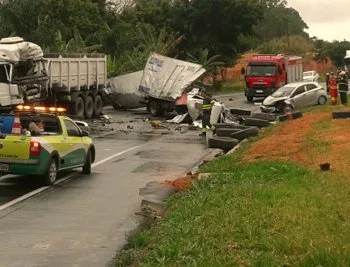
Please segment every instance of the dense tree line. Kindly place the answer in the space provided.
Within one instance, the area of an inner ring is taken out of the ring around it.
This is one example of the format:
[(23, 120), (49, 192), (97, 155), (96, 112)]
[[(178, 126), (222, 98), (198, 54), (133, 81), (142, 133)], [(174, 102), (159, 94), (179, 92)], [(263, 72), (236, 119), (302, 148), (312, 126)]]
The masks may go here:
[(236, 59), (238, 54), (250, 49), (255, 49), (262, 43), (288, 35), (299, 35), (309, 38), (304, 31), (307, 27), (297, 11), (292, 8), (288, 8), (285, 0), (133, 0), (121, 0), (113, 2), (105, 0), (11, 0), (0, 6), (0, 37), (17, 35), (42, 46), (46, 52), (101, 52), (109, 55), (109, 69), (112, 74), (119, 74), (142, 69), (145, 62), (150, 52), (154, 51), (166, 55), (199, 62), (208, 66), (215, 66), (213, 59), (229, 65)]

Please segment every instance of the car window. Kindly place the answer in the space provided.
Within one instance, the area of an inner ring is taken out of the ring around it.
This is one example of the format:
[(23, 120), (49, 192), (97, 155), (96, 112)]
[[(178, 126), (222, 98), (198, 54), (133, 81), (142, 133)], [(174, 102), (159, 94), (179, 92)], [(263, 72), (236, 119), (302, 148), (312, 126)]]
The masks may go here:
[(309, 91), (313, 89), (317, 88), (317, 86), (313, 84), (307, 84), (306, 86), (306, 90)]
[[(31, 131), (30, 123), (35, 123), (38, 127), (40, 126), (41, 128), (40, 135), (61, 135), (62, 131), (58, 118), (54, 116), (45, 115), (33, 114), (22, 114), (20, 117), (20, 121), (23, 128), (27, 130)], [(32, 134), (34, 134), (33, 131)]]
[(64, 120), (64, 121), (67, 131), (68, 136), (72, 136), (79, 137), (81, 136), (80, 129), (72, 122), (68, 120)]
[(301, 86), (299, 87), (294, 91), (293, 96), (299, 95), (305, 92), (305, 86)]

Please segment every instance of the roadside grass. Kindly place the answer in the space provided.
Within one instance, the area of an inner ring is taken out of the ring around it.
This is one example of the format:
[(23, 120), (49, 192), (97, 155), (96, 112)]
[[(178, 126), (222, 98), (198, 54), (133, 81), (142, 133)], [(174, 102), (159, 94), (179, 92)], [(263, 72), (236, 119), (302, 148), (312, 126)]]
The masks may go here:
[(217, 95), (223, 94), (230, 93), (244, 92), (245, 85), (243, 80), (229, 80), (223, 82), (219, 90), (216, 90), (214, 93)]
[[(166, 217), (148, 230), (137, 234), (130, 242), (129, 249), (121, 253), (117, 261), (116, 266), (243, 266), (299, 266), (303, 267), (316, 266), (350, 266), (350, 190), (348, 176), (343, 173), (314, 171), (291, 161), (258, 161), (247, 163), (242, 161), (244, 154), (248, 153), (252, 144), (272, 134), (278, 135), (287, 122), (282, 122), (272, 127), (262, 130), (258, 137), (253, 138), (246, 142), (233, 154), (216, 159), (200, 169), (200, 173), (211, 173), (210, 176), (194, 182), (190, 188), (181, 194), (176, 194), (168, 200)], [(313, 124), (304, 141), (308, 158), (312, 162), (313, 158), (327, 153), (333, 143), (319, 137), (323, 133), (333, 132), (331, 115)], [(326, 105), (304, 109), (303, 112), (328, 112), (348, 109), (347, 107)]]
[(218, 174), (195, 182), (190, 189), (171, 198), (168, 203), (168, 215), (155, 228), (151, 229), (147, 236), (147, 247), (142, 247), (131, 266), (299, 266), (350, 266), (350, 248), (348, 241), (350, 237), (350, 207), (349, 203), (350, 189), (344, 186), (341, 179), (329, 179), (329, 174), (314, 173), (299, 165), (287, 162), (258, 162), (247, 164), (234, 164), (234, 173)]

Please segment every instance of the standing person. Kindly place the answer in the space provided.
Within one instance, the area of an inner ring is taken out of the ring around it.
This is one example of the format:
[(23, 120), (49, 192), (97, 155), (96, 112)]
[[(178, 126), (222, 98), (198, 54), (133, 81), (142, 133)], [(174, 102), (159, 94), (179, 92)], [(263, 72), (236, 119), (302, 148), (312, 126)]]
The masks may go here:
[(210, 122), (211, 112), (214, 101), (212, 100), (212, 96), (204, 91), (202, 91), (201, 94), (202, 95), (204, 99), (203, 98), (202, 113), (203, 111), (202, 118), (202, 133), (199, 135), (205, 136), (207, 131), (207, 128), (212, 129), (213, 127)]
[(346, 71), (341, 71), (343, 72), (340, 72), (338, 77), (337, 78), (338, 89), (339, 91), (341, 102), (343, 105), (347, 105), (347, 101), (348, 83), (348, 77), (345, 72)]
[(337, 81), (335, 76), (333, 72), (331, 72), (329, 82), (328, 82), (330, 90), (331, 100), (331, 102), (334, 106), (337, 102), (338, 93), (337, 86)]
[(329, 85), (330, 74), (328, 73), (326, 73), (326, 89), (328, 95), (329, 93), (329, 88), (330, 90)]

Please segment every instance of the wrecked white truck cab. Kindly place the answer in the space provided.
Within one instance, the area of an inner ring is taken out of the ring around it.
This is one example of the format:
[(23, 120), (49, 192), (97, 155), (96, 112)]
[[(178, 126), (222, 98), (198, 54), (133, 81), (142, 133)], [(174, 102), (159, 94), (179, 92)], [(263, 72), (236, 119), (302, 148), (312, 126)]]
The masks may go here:
[(139, 91), (143, 97), (143, 101), (147, 107), (152, 116), (162, 116), (165, 111), (170, 111), (175, 109), (175, 104), (176, 100), (189, 90), (192, 90), (191, 84), (201, 77), (206, 71), (201, 65), (176, 59), (167, 57), (154, 53), (152, 53), (147, 61), (139, 87)]

